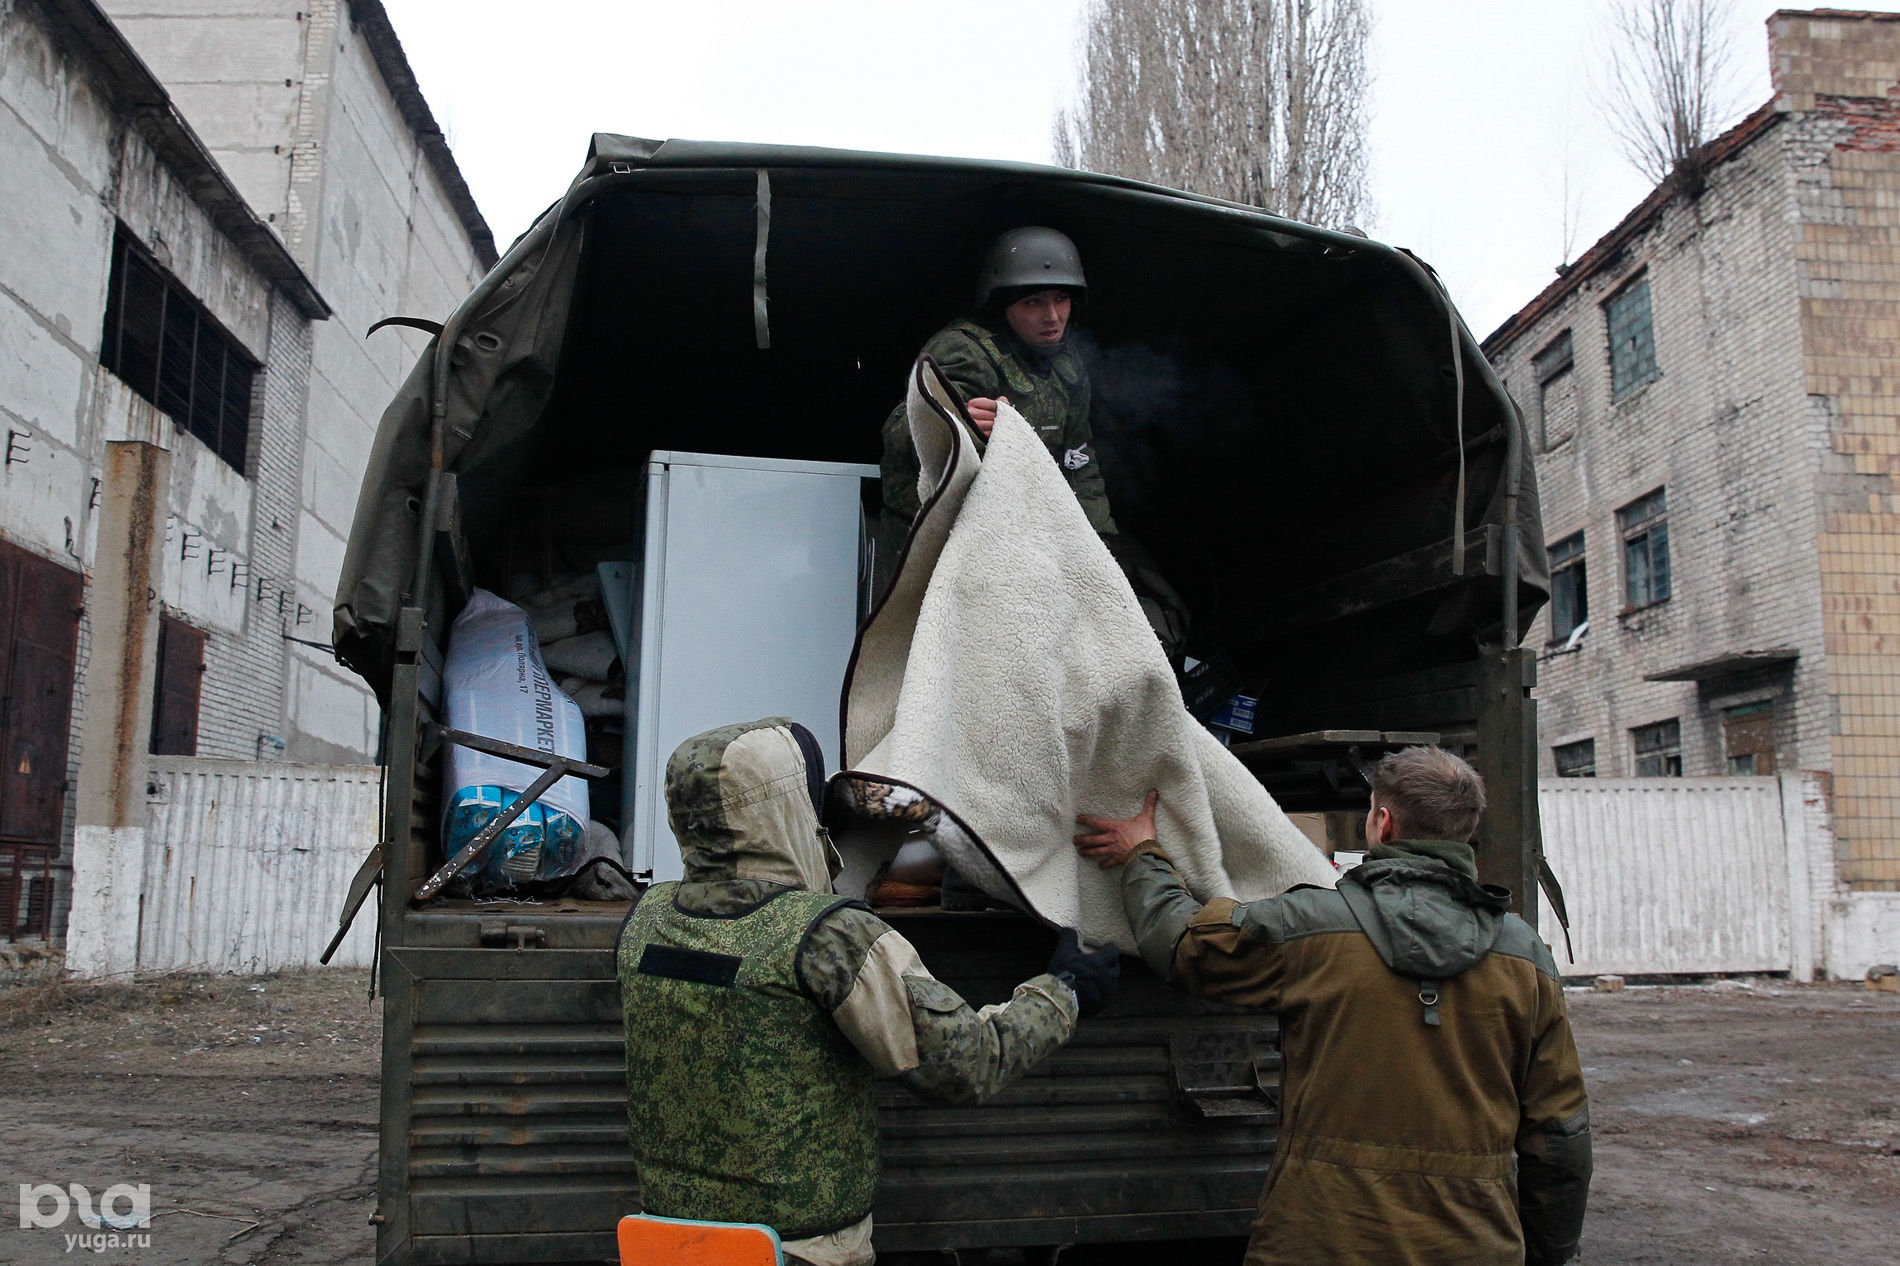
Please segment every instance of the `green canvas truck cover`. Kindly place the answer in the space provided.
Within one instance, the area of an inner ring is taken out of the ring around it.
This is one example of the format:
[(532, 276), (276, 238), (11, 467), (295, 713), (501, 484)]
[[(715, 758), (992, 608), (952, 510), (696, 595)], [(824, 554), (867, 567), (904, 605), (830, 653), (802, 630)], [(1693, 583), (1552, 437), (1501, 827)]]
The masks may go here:
[[(596, 134), (581, 173), (447, 320), (385, 412), (370, 456), (338, 588), (333, 644), (387, 703), (398, 610), (413, 596), (433, 467), (457, 479), (460, 512), (471, 525), (491, 519), (537, 460), (636, 466), (653, 447), (875, 462), (879, 429), (924, 338), (965, 307), (981, 251), (995, 232), (1023, 223), (1054, 224), (1078, 240), (1092, 282), (1078, 321), (1093, 340), (1098, 440), (1118, 522), (1150, 547), (1196, 614), (1243, 666), (1292, 684), (1346, 662), (1371, 677), (1470, 659), (1474, 645), (1514, 641), (1548, 594), (1548, 572), (1522, 419), (1431, 271), (1404, 251), (1249, 208), (1111, 177), (1021, 164)], [(1506, 617), (1501, 586), (1514, 572), (1517, 613)], [(432, 627), (443, 627), (440, 594), (425, 594)]]

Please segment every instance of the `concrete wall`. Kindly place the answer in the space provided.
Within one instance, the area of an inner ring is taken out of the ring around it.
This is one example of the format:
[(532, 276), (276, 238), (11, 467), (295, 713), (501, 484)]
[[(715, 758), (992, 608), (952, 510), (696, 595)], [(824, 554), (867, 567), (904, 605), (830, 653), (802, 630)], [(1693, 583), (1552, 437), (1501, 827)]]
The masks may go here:
[[(0, 215), (10, 230), (0, 236), (0, 420), (26, 440), (26, 459), (0, 470), (0, 535), (65, 566), (89, 573), (96, 546), (96, 482), (106, 441), (149, 437), (172, 451), (165, 554), (157, 596), (170, 613), (209, 633), (201, 697), (200, 754), (253, 759), (261, 739), (283, 729), (287, 667), (280, 594), (298, 590), (293, 572), (303, 479), (304, 405), (311, 356), (310, 323), (214, 222), (180, 173), (158, 158), (142, 134), (114, 110), (104, 81), (50, 29), (33, 5), (0, 5)], [(235, 470), (98, 365), (115, 222), (122, 222), (263, 367), (254, 384), (250, 451), (244, 471)], [(91, 632), (82, 617), (69, 765), (75, 782)]]
[[(178, 107), (315, 280), (336, 316), (313, 330), (298, 505), (293, 512), (295, 609), (308, 613), (294, 635), (326, 642), (336, 583), (363, 470), (380, 414), (427, 341), (418, 332), (394, 327), (364, 339), (373, 322), (396, 313), (443, 319), (485, 270), (486, 262), (421, 131), (413, 99), (406, 112), (386, 72), (401, 52), (357, 20), (379, 17), (380, 7), (335, 0), (107, 0), (104, 6), (141, 56), (174, 92)], [(347, 762), (375, 755), (379, 717), (372, 695), (325, 652), (288, 642), (286, 707), (277, 724), (289, 760)]]
[[(1530, 644), (1545, 648), (1539, 675), (1541, 770), (1552, 777), (1554, 745), (1594, 738), (1599, 777), (1630, 777), (1635, 772), (1630, 729), (1674, 717), (1681, 720), (1684, 774), (1709, 777), (1728, 773), (1720, 717), (1725, 706), (1771, 697), (1776, 704), (1778, 768), (1829, 768), (1831, 719), (1820, 608), (1816, 587), (1818, 518), (1815, 457), (1827, 438), (1803, 391), (1791, 188), (1783, 127), (1774, 124), (1712, 173), (1700, 198), (1672, 200), (1540, 318), (1492, 353), (1502, 377), (1524, 409), (1533, 436), (1547, 542), (1584, 532), (1591, 628), (1573, 653), (1551, 644), (1549, 611), (1532, 626)], [(1659, 487), (1666, 492), (1673, 596), (1660, 604), (1627, 611), (1619, 508)], [(1613, 402), (1605, 302), (1636, 277), (1648, 278), (1659, 378)], [(1573, 341), (1575, 433), (1548, 437), (1532, 358), (1567, 329)], [(1644, 681), (1645, 676), (1735, 652), (1772, 648), (1798, 650), (1796, 667), (1709, 683)]]

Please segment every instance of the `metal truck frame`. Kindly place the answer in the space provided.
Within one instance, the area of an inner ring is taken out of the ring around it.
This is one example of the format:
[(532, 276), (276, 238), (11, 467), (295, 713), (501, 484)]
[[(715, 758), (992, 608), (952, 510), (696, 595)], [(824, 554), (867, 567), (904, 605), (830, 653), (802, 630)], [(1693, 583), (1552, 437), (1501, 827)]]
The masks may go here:
[[(1264, 697), (1254, 739), (1232, 749), (1290, 811), (1364, 809), (1366, 761), (1413, 741), (1466, 749), (1492, 789), (1479, 852), (1482, 877), (1526, 897), (1539, 872), (1532, 654), (1517, 645), (1548, 584), (1521, 420), (1430, 271), (1401, 251), (1228, 204), (1104, 177), (1012, 165), (598, 136), (582, 175), (449, 318), (383, 420), (340, 585), (338, 653), (375, 685), (385, 705), (387, 776), (382, 843), (365, 866), (356, 901), (377, 877), (384, 1027), (376, 1262), (392, 1265), (612, 1261), (614, 1222), (640, 1201), (628, 1142), (621, 1025), (612, 951), (627, 906), (571, 900), (535, 904), (413, 899), (441, 859), (442, 677), (445, 631), (478, 572), (478, 539), (496, 514), (493, 495), (471, 491), (521, 450), (511, 444), (588, 402), (558, 381), (592, 372), (583, 324), (603, 321), (615, 297), (585, 288), (654, 201), (690, 218), (696, 188), (728, 214), (736, 196), (757, 219), (759, 312), (763, 313), (773, 186), (814, 198), (883, 197), (906, 181), (1010, 196), (1012, 214), (1090, 224), (1107, 236), (1126, 220), (1166, 250), (1206, 251), (1212, 264), (1251, 268), (1255, 252), (1291, 273), (1345, 263), (1357, 270), (1317, 300), (1388, 323), (1367, 337), (1368, 378), (1389, 377), (1360, 410), (1404, 457), (1367, 498), (1392, 521), (1318, 523), (1249, 542), (1243, 516), (1225, 526), (1276, 589), (1250, 626), (1265, 651), (1304, 664)], [(1129, 961), (1112, 1007), (1080, 1025), (1073, 1042), (988, 1106), (932, 1108), (893, 1082), (879, 1091), (884, 1172), (875, 1210), (879, 1250), (1056, 1247), (1083, 1242), (1233, 1240), (1248, 1233), (1275, 1139), (1279, 1061), (1276, 1020), (1188, 998)], [(1046, 961), (1054, 932), (1021, 913), (885, 912), (937, 975), (977, 1004), (999, 1000)], [(865, 457), (863, 436), (848, 436), (811, 455)], [(979, 241), (982, 215), (970, 211), (945, 240)], [(792, 222), (788, 272), (797, 286), (799, 226)]]

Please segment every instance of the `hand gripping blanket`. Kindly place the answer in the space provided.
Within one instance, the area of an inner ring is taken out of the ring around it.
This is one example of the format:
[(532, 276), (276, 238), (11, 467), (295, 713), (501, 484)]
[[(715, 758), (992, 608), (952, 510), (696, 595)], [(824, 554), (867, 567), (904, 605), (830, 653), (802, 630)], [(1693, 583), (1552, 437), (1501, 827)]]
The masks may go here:
[(951, 865), (994, 896), (1019, 903), (1053, 924), (1076, 927), (1085, 940), (1135, 950), (1120, 898), (1120, 877), (1078, 857), (1071, 844), (1078, 811), (1122, 817), (1137, 812), (1148, 789), (1160, 790), (1156, 831), (1197, 898), (1257, 899), (1303, 883), (1332, 886), (1333, 869), (1239, 762), (1185, 710), (1172, 671), (1127, 582), (1029, 425), (1004, 403), (980, 461), (962, 403), (932, 361), (920, 357), (908, 394), (909, 426), (921, 462), (919, 513), (888, 593), (859, 636), (843, 696), (844, 779), (894, 783), (921, 791), (961, 826), (932, 838)]

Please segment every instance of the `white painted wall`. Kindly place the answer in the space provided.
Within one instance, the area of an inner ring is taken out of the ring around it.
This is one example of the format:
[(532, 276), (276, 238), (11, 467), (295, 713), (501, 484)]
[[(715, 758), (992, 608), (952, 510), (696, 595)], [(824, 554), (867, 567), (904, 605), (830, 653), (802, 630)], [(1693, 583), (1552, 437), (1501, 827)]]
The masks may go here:
[[(153, 758), (144, 843), (144, 897), (137, 932), (140, 971), (187, 969), (255, 973), (316, 965), (335, 928), (352, 877), (379, 837), (379, 767)], [(332, 960), (332, 966), (366, 966), (373, 960), (376, 917), (372, 899)]]
[(1900, 964), (1900, 892), (1844, 892), (1831, 903), (1828, 931), (1828, 958), (1830, 975), (1838, 979), (1861, 979), (1873, 964)]
[(1809, 774), (1705, 779), (1580, 779), (1544, 782), (1539, 793), (1546, 856), (1565, 892), (1575, 958), (1566, 951), (1562, 929), (1539, 894), (1539, 928), (1566, 976), (1786, 972), (1794, 979), (1859, 979), (1872, 963), (1900, 961), (1900, 894), (1846, 892), (1835, 880), (1833, 835), (1823, 775)]

